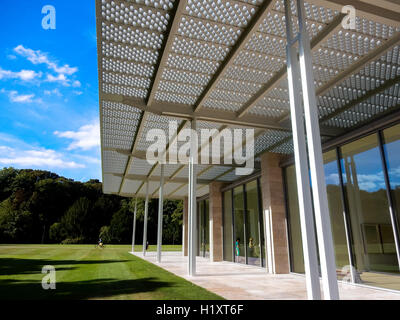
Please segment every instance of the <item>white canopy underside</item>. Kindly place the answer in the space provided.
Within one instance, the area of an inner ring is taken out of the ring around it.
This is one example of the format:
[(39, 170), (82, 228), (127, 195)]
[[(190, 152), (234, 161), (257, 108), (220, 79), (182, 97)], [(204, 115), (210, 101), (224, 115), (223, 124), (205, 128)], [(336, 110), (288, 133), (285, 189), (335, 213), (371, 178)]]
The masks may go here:
[[(146, 141), (146, 133), (153, 128), (167, 129), (169, 120), (176, 119), (180, 129), (188, 126), (188, 120), (196, 116), (198, 130), (203, 128), (216, 129), (255, 128), (255, 147), (256, 163), (263, 151), (292, 154), (292, 146), (286, 71), (286, 33), (283, 1), (244, 1), (230, 0), (172, 1), (96, 0), (97, 14), (98, 54), (103, 184), (104, 192), (129, 197), (145, 195), (145, 181), (149, 181), (149, 192), (154, 197), (158, 196), (160, 164), (151, 165), (142, 157), (150, 143)], [(389, 0), (375, 1), (350, 1), (356, 9), (356, 30), (342, 29), (342, 0), (310, 0), (305, 3), (308, 32), (310, 36), (313, 55), (313, 68), (323, 142), (336, 137), (389, 113), (399, 109), (400, 44), (400, 5)], [(211, 181), (231, 182), (237, 179), (234, 166), (198, 165), (198, 196), (207, 195)], [(187, 166), (178, 164), (165, 166), (165, 198), (181, 198), (187, 196)]]

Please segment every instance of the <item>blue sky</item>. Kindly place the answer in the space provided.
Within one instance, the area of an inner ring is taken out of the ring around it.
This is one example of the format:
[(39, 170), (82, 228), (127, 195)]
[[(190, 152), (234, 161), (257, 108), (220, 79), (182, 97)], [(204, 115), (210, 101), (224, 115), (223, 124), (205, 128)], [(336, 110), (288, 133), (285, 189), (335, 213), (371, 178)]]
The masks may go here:
[[(7, 167), (43, 169), (77, 180), (85, 181), (92, 178), (101, 179), (100, 148), (98, 106), (98, 82), (95, 14), (95, 1), (59, 0), (2, 0), (0, 29), (0, 167)], [(42, 26), (42, 8), (46, 5), (52, 5), (56, 10), (56, 30), (45, 30)]]

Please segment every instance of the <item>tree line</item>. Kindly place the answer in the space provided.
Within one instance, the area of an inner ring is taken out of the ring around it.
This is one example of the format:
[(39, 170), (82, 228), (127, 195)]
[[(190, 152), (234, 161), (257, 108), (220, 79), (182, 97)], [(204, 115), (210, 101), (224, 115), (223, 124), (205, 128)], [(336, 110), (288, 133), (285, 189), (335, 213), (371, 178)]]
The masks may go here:
[[(5, 168), (0, 171), (0, 243), (96, 243), (100, 236), (105, 243), (131, 243), (132, 237), (133, 214), (135, 205), (135, 199), (103, 194), (101, 181), (95, 180), (90, 180), (86, 182), (80, 182), (65, 178), (48, 171), (25, 169)], [(163, 244), (180, 244), (182, 237), (182, 219), (183, 205), (182, 201), (172, 200), (164, 200), (163, 228)], [(148, 220), (148, 239), (150, 244), (157, 242), (157, 229), (158, 199), (151, 199), (149, 203)], [(142, 243), (144, 214), (144, 199), (137, 198), (137, 207), (136, 243)]]

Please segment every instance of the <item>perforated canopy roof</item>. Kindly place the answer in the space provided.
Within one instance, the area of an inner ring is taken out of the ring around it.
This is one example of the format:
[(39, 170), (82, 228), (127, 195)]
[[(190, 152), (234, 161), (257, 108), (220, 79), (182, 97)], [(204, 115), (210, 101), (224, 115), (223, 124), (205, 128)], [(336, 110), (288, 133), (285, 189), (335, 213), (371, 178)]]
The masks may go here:
[[(292, 154), (292, 148), (286, 69), (286, 33), (283, 1), (193, 0), (184, 1), (96, 0), (101, 133), (104, 192), (126, 196), (145, 196), (145, 181), (149, 181), (150, 195), (157, 196), (160, 176), (160, 164), (150, 165), (144, 157), (147, 148), (146, 133), (153, 128), (167, 129), (169, 120), (175, 119), (180, 129), (188, 126), (188, 120), (196, 117), (198, 128), (233, 129), (246, 127), (255, 129), (255, 159), (265, 151)], [(400, 5), (393, 0), (356, 0), (350, 2), (356, 9), (356, 30), (343, 29), (341, 8), (350, 1), (340, 0), (308, 0), (305, 4), (307, 30), (310, 36), (316, 93), (323, 141), (339, 136), (385, 114), (396, 111), (399, 107), (400, 55)], [(207, 194), (210, 181), (230, 182), (237, 179), (234, 166), (198, 165), (198, 197)], [(169, 164), (165, 166), (165, 198), (181, 198), (187, 195), (187, 165)], [(291, 9), (297, 14), (294, 2)]]

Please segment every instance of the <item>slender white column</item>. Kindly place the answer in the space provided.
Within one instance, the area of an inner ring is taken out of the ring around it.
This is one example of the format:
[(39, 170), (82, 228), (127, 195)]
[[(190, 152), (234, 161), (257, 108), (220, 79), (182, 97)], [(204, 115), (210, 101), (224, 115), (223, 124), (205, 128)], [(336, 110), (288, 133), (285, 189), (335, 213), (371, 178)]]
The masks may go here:
[(308, 299), (313, 300), (321, 300), (321, 293), (319, 279), (319, 274), (313, 213), (309, 176), (309, 170), (307, 156), (302, 103), (300, 94), (299, 79), (299, 65), (296, 50), (294, 46), (292, 32), (292, 18), (289, 0), (285, 0), (285, 14), (287, 37), (287, 55), (288, 83), (290, 102), (290, 109), (293, 137), (296, 177), (298, 195), (300, 219), (306, 283)]
[(190, 152), (189, 163), (189, 186), (188, 193), (189, 205), (188, 209), (189, 221), (189, 232), (188, 236), (189, 240), (188, 254), (189, 262), (189, 276), (195, 276), (196, 272), (196, 246), (197, 230), (196, 195), (196, 190), (197, 180), (196, 176), (197, 148), (197, 143), (195, 143), (195, 139), (197, 142), (196, 131), (196, 120), (193, 119), (191, 122), (191, 127), (192, 131)]
[(145, 209), (144, 222), (143, 241), (143, 256), (145, 256), (146, 252), (147, 234), (147, 229), (148, 215), (148, 211), (149, 193), (149, 181), (147, 181), (146, 184), (146, 192)]
[(157, 262), (159, 263), (161, 262), (162, 242), (162, 237), (163, 217), (163, 198), (164, 178), (164, 164), (160, 164), (161, 173), (160, 184), (159, 193), (159, 197), (158, 218), (158, 222), (157, 243)]
[(132, 252), (134, 252), (135, 240), (136, 223), (137, 209), (137, 196), (135, 199), (135, 206), (134, 211), (133, 224), (132, 241)]
[(310, 42), (305, 23), (305, 13), (303, 0), (297, 0), (297, 6), (299, 26), (299, 49), (300, 71), (303, 96), (309, 160), (311, 171), (311, 177), (317, 234), (318, 240), (324, 298), (328, 300), (335, 300), (339, 298), (335, 259), (331, 225), (326, 187), (322, 152), (318, 112), (315, 89)]

